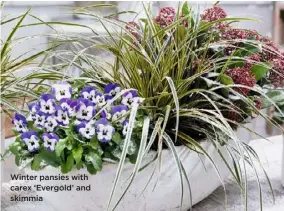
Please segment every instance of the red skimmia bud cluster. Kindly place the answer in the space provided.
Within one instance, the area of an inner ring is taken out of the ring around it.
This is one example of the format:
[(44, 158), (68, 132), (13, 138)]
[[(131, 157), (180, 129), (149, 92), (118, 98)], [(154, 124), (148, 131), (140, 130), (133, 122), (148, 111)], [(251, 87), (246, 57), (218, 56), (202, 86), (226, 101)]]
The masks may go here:
[(245, 66), (248, 68), (250, 68), (255, 64), (261, 62), (261, 59), (259, 55), (257, 54), (253, 54), (251, 55), (246, 57), (246, 62)]
[(236, 67), (238, 68), (228, 69), (226, 72), (226, 74), (232, 78), (235, 84), (239, 85), (248, 86), (246, 87), (243, 87), (235, 87), (234, 89), (241, 94), (245, 96), (247, 96), (250, 91), (250, 89), (248, 87), (254, 87), (255, 83), (256, 85), (256, 80), (254, 75), (250, 73), (250, 72), (249, 68), (245, 67)]
[(139, 31), (140, 27), (136, 22), (132, 21), (127, 23), (129, 24), (125, 26), (125, 29), (129, 31), (132, 35), (138, 39), (139, 37), (139, 35), (137, 31), (138, 29)]
[(176, 13), (174, 8), (170, 7), (165, 7), (163, 8), (159, 11), (159, 12), (157, 16), (154, 20), (156, 23), (160, 24), (160, 26), (164, 28), (165, 27), (169, 26), (174, 20)]
[(241, 29), (237, 29), (229, 28), (229, 29), (223, 32), (222, 35), (222, 39), (227, 40), (245, 39), (249, 36), (248, 35), (245, 30)]
[[(201, 13), (201, 20), (204, 21), (213, 22), (222, 19), (226, 18), (227, 16), (226, 12), (219, 6), (215, 5), (215, 6), (206, 9), (202, 15)], [(214, 28), (221, 30), (226, 29), (224, 28), (228, 27), (228, 24), (224, 22), (223, 22), (216, 23), (216, 26)]]
[(279, 86), (283, 85), (284, 77), (284, 54), (283, 52), (281, 57), (280, 55), (279, 58), (273, 60), (273, 66), (271, 71), (270, 72), (269, 78), (273, 83), (275, 87), (281, 87)]

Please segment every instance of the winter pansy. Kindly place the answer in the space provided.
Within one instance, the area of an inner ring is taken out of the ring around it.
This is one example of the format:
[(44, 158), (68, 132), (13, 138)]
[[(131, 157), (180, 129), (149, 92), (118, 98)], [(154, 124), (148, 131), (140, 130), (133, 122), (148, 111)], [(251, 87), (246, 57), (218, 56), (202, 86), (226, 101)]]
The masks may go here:
[(58, 125), (58, 124), (55, 117), (53, 116), (47, 116), (46, 120), (44, 124), (44, 128), (45, 128), (47, 132), (53, 132)]
[(99, 92), (97, 92), (95, 98), (94, 103), (95, 101), (95, 103), (98, 108), (102, 108), (106, 103), (104, 94), (103, 94)]
[(145, 99), (138, 97), (138, 94), (136, 90), (132, 90), (127, 92), (126, 91), (123, 95), (122, 102), (122, 104), (126, 105), (130, 107), (136, 105), (136, 106), (140, 104)]
[(132, 91), (128, 91), (123, 94), (122, 103), (123, 104), (129, 106), (131, 106), (132, 103), (134, 98), (137, 97), (138, 97), (137, 91), (135, 90), (130, 90)]
[(91, 120), (95, 113), (94, 105), (93, 104), (90, 100), (82, 98), (78, 100), (78, 104), (76, 106), (76, 115), (77, 119), (81, 120), (85, 120), (87, 121)]
[(39, 144), (39, 140), (36, 132), (34, 131), (28, 131), (21, 134), (21, 139), (25, 144), (27, 146), (29, 151), (32, 152), (33, 152), (39, 149), (40, 145)]
[(105, 93), (112, 98), (116, 96), (120, 91), (121, 93), (121, 88), (117, 83), (111, 84), (113, 83), (110, 83), (106, 85), (104, 89)]
[(72, 94), (72, 89), (70, 84), (66, 82), (62, 81), (64, 82), (62, 82), (52, 85), (52, 92), (56, 99), (57, 100), (59, 101), (60, 100), (63, 98), (71, 98)]
[(94, 125), (90, 122), (83, 121), (78, 125), (76, 126), (77, 130), (80, 134), (82, 136), (88, 139), (90, 139), (94, 137), (95, 135), (95, 129)]
[(105, 118), (109, 120), (110, 120), (112, 116), (111, 113), (110, 114), (107, 110), (103, 109), (105, 110), (102, 110), (100, 114), (101, 118)]
[(55, 117), (57, 121), (60, 125), (65, 126), (69, 125), (69, 114), (68, 110), (64, 110), (61, 106), (57, 106), (56, 109)]
[[(42, 160), (47, 162), (45, 164), (55, 167), (60, 167), (66, 172), (64, 164), (70, 161), (70, 168), (73, 167), (73, 157), (76, 161), (76, 166), (78, 169), (85, 166), (90, 169), (90, 165), (99, 165), (93, 167), (99, 171), (101, 160), (109, 155), (105, 155), (104, 151), (109, 149), (112, 154), (114, 149), (120, 150), (123, 136), (124, 139), (128, 128), (128, 115), (129, 107), (133, 106), (140, 99), (136, 91), (122, 91), (118, 84), (109, 84), (105, 87), (104, 92), (98, 92), (94, 87), (88, 86), (83, 88), (77, 87), (73, 90), (72, 96), (63, 86), (70, 87), (63, 83), (53, 86), (53, 92), (56, 96), (47, 93), (42, 95), (37, 101), (29, 106), (29, 118), (31, 122), (26, 121), (25, 116), (17, 113), (13, 119), (16, 128), (21, 134), (20, 139), (24, 144), (15, 143), (18, 154), (22, 154), (21, 161), (27, 157), (27, 150), (29, 151), (28, 156), (33, 158), (33, 170), (39, 169), (40, 167), (38, 162)], [(87, 159), (88, 156), (93, 159), (97, 159), (98, 163), (94, 164)], [(126, 93), (117, 99), (118, 93)], [(46, 161), (44, 155), (46, 155), (51, 162)], [(125, 104), (121, 103), (122, 99)], [(133, 132), (137, 133), (138, 129)], [(62, 138), (62, 142), (58, 141)], [(128, 151), (126, 155), (130, 155)], [(72, 160), (68, 160), (71, 156)]]
[(76, 99), (74, 102), (73, 100), (70, 104), (70, 109), (68, 110), (70, 118), (71, 117), (77, 116), (76, 115), (76, 107), (79, 103)]
[(17, 112), (12, 120), (12, 123), (15, 125), (17, 132), (22, 133), (28, 131), (27, 126), (28, 126), (26, 118), (22, 115), (18, 113)]
[(125, 136), (127, 133), (128, 128), (129, 124), (129, 122), (130, 121), (126, 120), (122, 123), (123, 127), (122, 134)]
[(90, 86), (86, 86), (88, 87), (84, 87), (81, 92), (81, 95), (83, 98), (91, 100), (93, 102), (95, 102), (95, 98), (96, 92), (95, 88)]
[(28, 106), (30, 111), (28, 116), (27, 119), (28, 121), (32, 121), (35, 120), (36, 114), (40, 109), (38, 103), (33, 103)]
[(100, 118), (96, 123), (97, 137), (100, 142), (109, 142), (112, 138), (113, 135), (115, 131), (114, 127), (104, 118)]
[(43, 133), (42, 136), (43, 141), (43, 145), (45, 148), (47, 150), (51, 152), (52, 151), (54, 151), (56, 145), (59, 140), (59, 137), (54, 133)]
[(71, 106), (70, 106), (73, 101), (72, 99), (68, 98), (62, 98), (59, 102), (59, 104), (64, 111), (67, 111), (65, 110), (69, 111), (71, 108)]
[(53, 95), (49, 94), (42, 94), (40, 99), (39, 101), (39, 105), (40, 111), (44, 113), (51, 114), (55, 113), (55, 99)]
[(38, 128), (40, 128), (44, 127), (44, 126), (47, 116), (48, 115), (40, 111), (36, 113), (34, 125)]
[(128, 107), (125, 105), (116, 105), (118, 106), (114, 106), (112, 109), (112, 121), (116, 122), (117, 121), (118, 123), (122, 123), (124, 122), (126, 118), (126, 114), (128, 110)]

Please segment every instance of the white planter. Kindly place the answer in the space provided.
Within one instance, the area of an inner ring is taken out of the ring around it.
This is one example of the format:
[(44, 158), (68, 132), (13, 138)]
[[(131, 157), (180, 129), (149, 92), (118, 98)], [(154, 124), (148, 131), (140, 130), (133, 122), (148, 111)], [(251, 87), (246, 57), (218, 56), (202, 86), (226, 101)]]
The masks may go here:
[[(154, 191), (152, 190), (157, 179), (157, 173), (153, 178), (145, 191), (141, 194), (153, 171), (154, 164), (148, 167), (138, 174), (131, 187), (116, 210), (121, 211), (136, 211), (140, 210), (153, 211), (173, 211), (180, 210), (180, 199), (181, 195), (180, 180), (176, 164), (169, 150), (163, 150), (162, 156), (163, 164), (159, 181)], [(42, 196), (48, 203), (53, 205), (57, 210), (64, 211), (90, 210), (101, 211), (106, 210), (106, 206), (108, 201), (115, 176), (117, 168), (117, 164), (107, 164), (103, 165), (103, 170), (95, 175), (89, 175), (86, 170), (75, 170), (67, 175), (87, 174), (89, 177), (89, 181), (51, 181), (33, 182), (42, 185), (62, 185), (66, 184), (83, 185), (91, 185), (91, 191), (81, 192), (74, 191), (70, 192), (50, 192), (44, 191), (36, 193)], [(177, 150), (190, 181), (192, 196), (192, 205), (197, 203), (205, 198), (215, 190), (221, 183), (214, 168), (206, 157), (189, 150), (184, 147), (180, 146)], [(219, 170), (222, 179), (226, 178), (229, 172), (213, 145), (207, 142), (202, 142), (203, 146), (214, 161)], [(128, 181), (129, 176), (135, 166), (127, 162), (123, 171), (121, 186), (116, 191), (114, 199), (118, 199)], [(48, 168), (41, 171), (35, 172), (28, 169), (25, 170), (27, 174), (40, 175), (56, 175), (61, 174), (60, 169)], [(184, 190), (183, 210), (185, 211), (189, 209), (191, 205), (188, 187), (184, 179)], [(227, 159), (228, 155), (224, 147), (220, 148)], [(149, 154), (147, 159), (150, 159), (153, 154)]]

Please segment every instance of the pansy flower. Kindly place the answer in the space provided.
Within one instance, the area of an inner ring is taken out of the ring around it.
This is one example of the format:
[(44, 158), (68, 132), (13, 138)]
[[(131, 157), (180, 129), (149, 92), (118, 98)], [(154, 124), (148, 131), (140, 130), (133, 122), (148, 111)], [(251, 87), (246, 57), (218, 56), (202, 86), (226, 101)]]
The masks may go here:
[(103, 110), (102, 110), (100, 114), (101, 118), (105, 118), (109, 120), (110, 120), (112, 116), (110, 112), (109, 112), (105, 109)]
[(97, 121), (96, 120), (96, 125), (97, 137), (100, 142), (109, 142), (112, 138), (113, 134), (115, 133), (115, 129), (114, 128), (105, 118), (102, 118)]
[(117, 122), (122, 123), (124, 122), (126, 118), (126, 114), (128, 110), (128, 107), (125, 105), (116, 105), (118, 106), (114, 106), (112, 109), (112, 121), (119, 121)]
[(46, 119), (48, 115), (40, 111), (36, 113), (34, 124), (37, 128), (43, 128), (46, 121)]
[(104, 90), (107, 95), (108, 96), (106, 100), (112, 99), (114, 97), (119, 93), (121, 92), (121, 87), (116, 83), (112, 84), (114, 83), (110, 83), (106, 85), (104, 89)]
[(33, 103), (28, 106), (30, 111), (28, 116), (27, 119), (29, 121), (34, 121), (36, 116), (36, 114), (40, 109), (38, 103)]
[(27, 126), (28, 126), (26, 118), (22, 115), (18, 113), (17, 112), (12, 120), (12, 123), (15, 125), (17, 132), (22, 133), (28, 131)]
[(136, 90), (130, 90), (132, 91), (128, 91), (123, 94), (122, 103), (123, 104), (129, 106), (127, 107), (131, 107), (135, 105), (137, 106), (138, 105), (142, 102), (143, 102), (144, 99), (139, 97), (138, 98), (138, 94)]
[(70, 84), (66, 82), (62, 81), (62, 82), (52, 85), (52, 92), (56, 99), (57, 100), (59, 101), (60, 100), (63, 98), (71, 98), (72, 94), (72, 88)]
[(128, 130), (129, 122), (130, 121), (126, 120), (122, 123), (123, 127), (122, 134), (125, 136), (126, 135)]
[(82, 136), (88, 139), (90, 139), (94, 137), (95, 135), (95, 125), (94, 127), (93, 122), (89, 122), (83, 121), (81, 123), (76, 126), (77, 130), (80, 134)]
[(57, 121), (56, 120), (55, 116), (48, 116), (47, 115), (46, 120), (44, 124), (44, 128), (45, 128), (47, 132), (53, 132), (58, 125)]
[(78, 100), (78, 104), (76, 106), (76, 116), (78, 120), (84, 120), (88, 121), (91, 120), (95, 113), (95, 109), (93, 104), (90, 100), (82, 98)]
[(95, 100), (94, 101), (96, 105), (98, 108), (102, 108), (106, 103), (104, 94), (103, 94), (99, 92), (97, 92), (95, 96)]
[(57, 121), (60, 125), (65, 126), (69, 125), (69, 114), (68, 110), (63, 109), (61, 106), (57, 106), (56, 108), (55, 117)]
[(43, 141), (43, 145), (46, 149), (47, 150), (51, 152), (54, 151), (56, 145), (59, 140), (59, 137), (54, 133), (43, 133), (42, 136)]
[(59, 102), (59, 104), (64, 111), (67, 110), (68, 112), (71, 108), (71, 106), (70, 106), (73, 101), (72, 99), (68, 98), (62, 98)]
[(68, 111), (70, 117), (72, 117), (76, 116), (76, 107), (79, 103), (80, 102), (76, 100), (72, 100), (72, 102), (70, 104), (70, 109)]
[(53, 95), (49, 94), (42, 94), (40, 99), (39, 101), (39, 105), (40, 111), (47, 114), (51, 114), (55, 113), (55, 108), (56, 104), (55, 103), (55, 99)]
[(81, 92), (81, 95), (83, 98), (91, 100), (93, 102), (95, 102), (95, 98), (96, 92), (95, 88), (91, 86), (86, 86), (88, 87), (84, 87)]
[(21, 139), (25, 144), (28, 148), (28, 151), (33, 152), (39, 149), (40, 145), (39, 144), (39, 140), (37, 136), (37, 133), (34, 131), (28, 131), (21, 134)]

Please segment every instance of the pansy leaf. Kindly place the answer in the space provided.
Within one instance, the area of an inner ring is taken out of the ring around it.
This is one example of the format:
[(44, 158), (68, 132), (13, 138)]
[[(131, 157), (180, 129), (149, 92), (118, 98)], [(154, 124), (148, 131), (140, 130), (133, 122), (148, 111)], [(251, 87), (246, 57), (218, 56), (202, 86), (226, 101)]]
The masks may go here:
[(256, 64), (251, 67), (250, 71), (251, 71), (253, 74), (254, 72), (255, 78), (257, 81), (264, 77), (267, 72), (268, 72), (271, 67), (271, 64), (267, 62), (260, 64)]
[(54, 152), (50, 152), (46, 150), (42, 150), (40, 154), (45, 163), (46, 163), (51, 166), (54, 167), (59, 167), (60, 163), (60, 158), (56, 156), (56, 153)]
[(34, 158), (31, 163), (31, 169), (36, 171), (40, 170), (40, 168), (42, 160), (42, 156), (40, 154), (36, 154), (34, 157)]
[(120, 133), (117, 132), (116, 131), (112, 137), (112, 141), (116, 143), (118, 146), (120, 144), (122, 139), (121, 140), (121, 136)]
[(76, 167), (78, 171), (80, 169), (83, 168), (83, 163), (80, 159), (80, 161), (76, 163)]
[(56, 156), (58, 156), (59, 157), (66, 146), (66, 139), (60, 139), (58, 143), (56, 144), (55, 149)]
[(85, 154), (85, 159), (86, 161), (91, 163), (94, 167), (97, 170), (101, 170), (102, 168), (102, 161), (101, 157), (97, 154), (93, 152), (88, 153), (86, 156)]
[(14, 154), (16, 156), (20, 155), (20, 151), (21, 147), (19, 142), (15, 142), (11, 144), (10, 143), (9, 148), (12, 154)]
[(70, 154), (67, 158), (66, 164), (66, 168), (67, 166), (68, 171), (71, 171), (73, 167), (74, 163), (74, 160), (73, 155)]
[(93, 137), (90, 141), (90, 146), (94, 149), (98, 149), (99, 145), (99, 143), (96, 137)]
[(15, 129), (17, 128), (12, 128), (11, 130), (13, 131), (14, 135), (19, 135), (19, 132)]
[(97, 173), (97, 171), (92, 164), (86, 164), (87, 170), (89, 173), (93, 175)]
[(18, 166), (22, 165), (21, 164), (21, 157), (17, 155), (16, 157), (15, 155), (15, 164)]
[(83, 150), (82, 146), (79, 145), (78, 147), (72, 150), (72, 154), (74, 159), (75, 159), (77, 165), (81, 160), (83, 151)]

